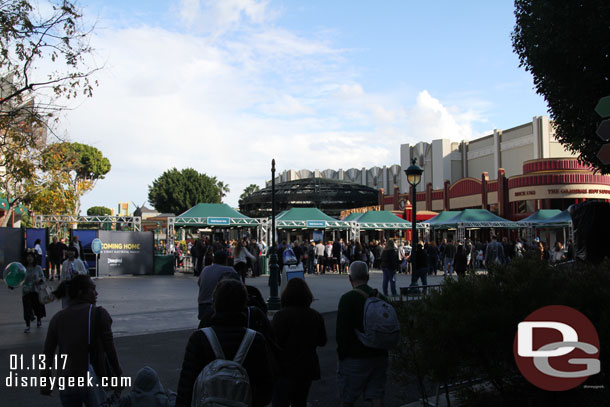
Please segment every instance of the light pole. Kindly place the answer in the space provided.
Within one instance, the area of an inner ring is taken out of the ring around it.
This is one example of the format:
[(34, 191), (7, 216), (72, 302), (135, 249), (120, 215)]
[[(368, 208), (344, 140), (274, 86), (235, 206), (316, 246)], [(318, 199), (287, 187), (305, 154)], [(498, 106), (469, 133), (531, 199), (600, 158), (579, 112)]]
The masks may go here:
[(407, 178), (408, 183), (412, 186), (413, 191), (412, 200), (412, 240), (411, 244), (412, 248), (411, 254), (412, 258), (413, 271), (415, 271), (416, 249), (416, 245), (417, 243), (416, 238), (417, 234), (416, 225), (416, 186), (420, 183), (423, 170), (416, 164), (417, 160), (416, 158), (412, 158), (412, 164), (405, 171)]
[(270, 275), (269, 279), (270, 291), (270, 295), (268, 299), (268, 310), (280, 310), (280, 299), (278, 295), (279, 271), (278, 261), (276, 249), (275, 226), (275, 160), (272, 159), (271, 175), (272, 185), (271, 197), (272, 205), (272, 231), (271, 229), (272, 237), (271, 253), (269, 259), (269, 265)]

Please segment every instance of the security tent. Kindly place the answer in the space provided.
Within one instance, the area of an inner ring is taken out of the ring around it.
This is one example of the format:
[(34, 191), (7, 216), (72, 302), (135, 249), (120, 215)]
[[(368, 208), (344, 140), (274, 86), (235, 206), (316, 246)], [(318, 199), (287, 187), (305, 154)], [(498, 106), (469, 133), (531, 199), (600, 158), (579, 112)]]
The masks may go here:
[(437, 222), (434, 227), (439, 229), (458, 228), (458, 227), (467, 229), (470, 228), (519, 228), (524, 226), (516, 222), (510, 221), (500, 217), (485, 209), (465, 209), (454, 216), (441, 222)]
[(452, 218), (459, 214), (460, 214), (461, 211), (445, 211), (441, 212), (436, 216), (424, 222), (422, 222), (432, 228), (436, 228), (438, 226), (436, 225), (441, 225), (447, 221), (447, 220)]
[(349, 224), (331, 217), (316, 208), (293, 208), (282, 212), (276, 217), (276, 227), (279, 229), (297, 229), (328, 230), (343, 230), (349, 228)]
[(255, 219), (250, 218), (242, 214), (225, 204), (200, 203), (175, 218), (174, 221), (175, 226), (179, 226), (186, 227), (190, 226), (197, 227), (219, 227), (223, 228), (238, 227), (256, 227), (260, 223)]
[(566, 227), (572, 225), (572, 218), (568, 210), (564, 210), (555, 216), (548, 219), (535, 226), (538, 227)]
[[(355, 219), (361, 230), (407, 230), (412, 228), (411, 222), (405, 220), (388, 211), (368, 211)], [(425, 228), (420, 223), (416, 225), (418, 229)]]
[(560, 210), (550, 209), (541, 209), (536, 212), (528, 217), (521, 220), (517, 223), (528, 224), (526, 225), (537, 226), (543, 224), (552, 218), (560, 214), (561, 212)]

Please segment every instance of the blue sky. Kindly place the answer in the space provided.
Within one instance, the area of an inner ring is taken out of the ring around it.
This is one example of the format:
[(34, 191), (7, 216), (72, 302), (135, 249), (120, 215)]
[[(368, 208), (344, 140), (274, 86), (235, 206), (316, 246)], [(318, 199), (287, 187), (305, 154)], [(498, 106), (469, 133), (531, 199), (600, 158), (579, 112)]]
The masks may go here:
[(533, 116), (546, 114), (546, 103), (532, 90), (532, 80), (513, 53), (510, 36), (514, 23), (512, 1), (421, 2), (417, 1), (264, 1), (248, 0), (106, 1), (81, 1), (85, 17), (97, 25), (92, 43), (96, 50), (96, 62), (105, 66), (96, 76), (100, 84), (91, 99), (79, 102), (60, 124), (60, 133), (73, 140), (95, 145), (112, 161), (113, 171), (82, 199), (82, 211), (95, 204), (116, 208), (117, 201), (143, 203), (147, 198), (148, 185), (166, 169), (191, 167), (229, 183), (231, 192), (225, 201), (235, 207), (242, 190), (251, 183), (262, 185), (269, 177), (270, 158), (275, 158), (279, 169), (331, 169), (391, 165), (399, 162), (399, 144), (443, 138), (470, 139), (528, 122)]

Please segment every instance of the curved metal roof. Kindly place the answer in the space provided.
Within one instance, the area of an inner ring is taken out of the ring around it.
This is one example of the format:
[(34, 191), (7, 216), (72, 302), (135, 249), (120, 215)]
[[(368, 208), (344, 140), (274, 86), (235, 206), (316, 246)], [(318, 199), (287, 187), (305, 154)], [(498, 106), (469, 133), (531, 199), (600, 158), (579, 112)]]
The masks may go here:
[[(309, 178), (276, 184), (275, 189), (276, 213), (295, 207), (314, 207), (319, 209), (330, 216), (338, 218), (342, 210), (374, 205), (378, 205), (378, 191), (370, 187), (348, 181), (333, 180), (322, 178)], [(271, 187), (266, 187), (250, 195), (239, 202), (240, 212), (253, 218), (271, 217)]]

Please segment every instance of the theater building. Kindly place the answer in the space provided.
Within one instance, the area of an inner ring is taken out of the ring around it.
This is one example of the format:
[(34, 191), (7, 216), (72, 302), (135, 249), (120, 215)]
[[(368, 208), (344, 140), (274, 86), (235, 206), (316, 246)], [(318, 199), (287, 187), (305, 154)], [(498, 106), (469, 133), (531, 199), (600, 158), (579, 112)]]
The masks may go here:
[[(566, 209), (569, 205), (591, 199), (610, 201), (610, 176), (596, 174), (592, 168), (580, 162), (555, 139), (553, 128), (547, 117), (538, 116), (528, 123), (506, 130), (494, 130), (493, 134), (471, 141), (454, 142), (445, 139), (435, 140), (431, 143), (421, 142), (415, 145), (401, 144), (401, 168), (408, 168), (412, 158), (416, 158), (418, 163), (424, 170), (421, 183), (417, 188), (417, 209), (430, 211), (459, 210), (469, 208), (485, 208), (507, 219), (518, 220), (528, 216), (539, 209)], [(386, 210), (401, 210), (410, 205), (410, 187), (403, 176), (400, 185), (395, 185), (391, 193), (382, 195), (380, 205)]]

